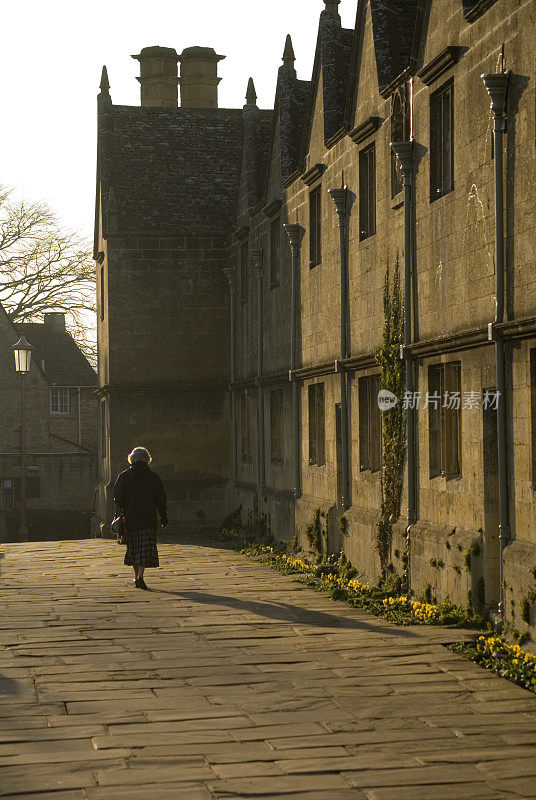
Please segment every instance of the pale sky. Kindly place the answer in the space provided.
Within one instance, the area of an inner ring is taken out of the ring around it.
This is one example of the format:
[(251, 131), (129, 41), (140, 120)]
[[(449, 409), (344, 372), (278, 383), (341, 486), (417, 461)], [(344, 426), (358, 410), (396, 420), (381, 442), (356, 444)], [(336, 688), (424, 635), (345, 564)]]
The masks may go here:
[[(260, 108), (273, 107), (277, 74), (287, 32), (292, 35), (299, 78), (308, 80), (311, 76), (319, 15), (325, 4), (321, 0), (128, 0), (23, 0), (3, 4), (0, 55), (0, 83), (3, 115), (0, 124), (0, 145), (1, 161), (0, 184), (14, 189), (27, 200), (42, 200), (48, 203), (67, 227), (92, 236), (95, 183), (96, 138), (96, 99), (102, 65), (107, 64), (113, 103), (139, 106), (139, 63), (130, 57), (146, 46), (157, 45), (173, 47), (179, 52), (193, 45), (212, 47), (227, 58), (219, 64), (219, 106), (234, 108), (243, 107), (248, 76), (254, 77)], [(340, 11), (344, 27), (354, 27), (357, 0), (341, 0)]]

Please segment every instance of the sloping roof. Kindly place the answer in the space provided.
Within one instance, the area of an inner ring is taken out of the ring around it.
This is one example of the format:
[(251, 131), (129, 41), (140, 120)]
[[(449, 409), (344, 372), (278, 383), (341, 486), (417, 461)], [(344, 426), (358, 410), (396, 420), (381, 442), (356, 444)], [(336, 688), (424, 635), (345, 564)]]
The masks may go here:
[(97, 386), (97, 375), (76, 343), (67, 331), (60, 332), (53, 330), (50, 325), (43, 323), (14, 323), (13, 326), (19, 334), (24, 335), (34, 348), (32, 357), (40, 367), (42, 359), (45, 363), (44, 375), (50, 383), (67, 386)]
[(411, 70), (415, 67), (420, 41), (420, 32), (423, 15), (429, 0), (370, 0), (373, 31), (377, 68), (380, 92), (382, 92), (406, 70)]
[(300, 148), (304, 133), (304, 129), (307, 121), (307, 108), (311, 87), (311, 81), (295, 80), (292, 85), (288, 96), (282, 99), (280, 111), (281, 121), (281, 173), (284, 180), (300, 168)]
[(344, 127), (349, 77), (355, 34), (354, 29), (343, 29), (339, 13), (327, 7), (321, 12), (320, 17), (312, 76), (309, 86), (307, 105), (305, 113), (306, 118), (301, 145), (300, 161), (304, 163), (309, 144), (316, 98), (321, 74), (322, 76), (324, 141), (327, 142)]
[(174, 234), (190, 233), (223, 232), (232, 224), (238, 185), (239, 160), (243, 135), (243, 110), (115, 106), (105, 102), (99, 103), (100, 125), (99, 157), (103, 196), (104, 230), (109, 231), (140, 230)]
[(255, 104), (244, 107), (244, 138), (243, 142), (247, 183), (247, 200), (249, 209), (253, 208), (261, 201), (264, 181), (270, 154), (270, 142), (273, 120), (273, 110), (259, 110)]

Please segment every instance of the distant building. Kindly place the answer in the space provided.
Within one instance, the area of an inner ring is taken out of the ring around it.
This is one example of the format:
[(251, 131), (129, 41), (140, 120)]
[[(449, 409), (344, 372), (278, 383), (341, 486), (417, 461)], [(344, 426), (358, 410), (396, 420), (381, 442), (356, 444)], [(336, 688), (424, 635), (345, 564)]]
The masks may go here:
[(61, 313), (46, 314), (44, 323), (11, 324), (4, 310), (0, 308), (0, 371), (3, 389), (0, 398), (0, 415), (2, 422), (0, 433), (0, 540), (16, 538), (19, 522), (20, 492), (20, 377), (15, 373), (12, 346), (22, 334), (33, 346), (31, 369), (26, 377), (27, 489), (28, 527), (31, 540), (89, 535), (96, 480), (97, 423), (96, 373), (65, 328), (65, 315)]
[[(536, 294), (534, 179), (536, 174), (533, 0), (364, 0), (358, 3), (355, 27), (343, 29), (336, 0), (324, 0), (311, 81), (297, 79), (291, 40), (287, 38), (272, 111), (260, 110), (251, 80), (243, 111), (217, 109), (217, 54), (207, 49), (145, 48), (140, 54), (142, 107), (113, 106), (105, 72), (99, 97), (98, 181), (95, 250), (99, 273), (99, 386), (102, 426), (99, 514), (110, 517), (105, 491), (134, 443), (154, 449), (155, 464), (170, 487), (175, 521), (185, 528), (218, 523), (233, 508), (268, 519), (275, 536), (308, 542), (304, 532), (320, 508), (330, 553), (342, 549), (368, 581), (379, 577), (378, 535), (382, 501), (382, 457), (386, 445), (377, 398), (380, 381), (377, 353), (387, 323), (382, 302), (385, 277), (399, 259), (408, 315), (404, 358), (422, 403), (407, 417), (416, 423), (404, 470), (401, 510), (387, 521), (393, 530), (389, 557), (400, 574), (407, 559), (414, 591), (495, 608), (502, 598), (509, 623), (521, 630), (526, 624), (528, 598), (534, 595), (536, 555)], [(496, 130), (504, 159), (504, 229), (495, 210)], [(501, 85), (506, 94), (504, 111), (491, 112), (489, 89), (500, 104)], [(499, 412), (488, 400), (500, 391)]]

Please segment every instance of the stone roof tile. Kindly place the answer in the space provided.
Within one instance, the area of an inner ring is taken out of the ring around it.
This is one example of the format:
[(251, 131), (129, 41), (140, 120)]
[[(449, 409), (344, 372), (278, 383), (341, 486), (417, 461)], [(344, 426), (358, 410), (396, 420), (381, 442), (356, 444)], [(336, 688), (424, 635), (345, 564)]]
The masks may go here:
[(179, 235), (183, 233), (224, 232), (232, 223), (238, 186), (238, 173), (243, 127), (241, 110), (116, 106), (105, 111), (110, 115), (108, 139), (102, 146), (101, 161), (106, 168), (101, 173), (103, 195), (106, 199), (105, 210), (105, 230), (112, 231), (142, 230)]

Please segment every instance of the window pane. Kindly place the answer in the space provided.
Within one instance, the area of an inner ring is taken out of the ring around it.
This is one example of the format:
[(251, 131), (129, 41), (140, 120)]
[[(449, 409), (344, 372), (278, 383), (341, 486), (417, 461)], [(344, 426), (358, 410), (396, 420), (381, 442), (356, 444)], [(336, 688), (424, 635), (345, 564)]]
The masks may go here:
[(378, 404), (378, 395), (380, 388), (380, 375), (370, 376), (369, 383), (369, 408), (370, 430), (370, 467), (371, 471), (378, 471), (381, 467), (381, 413)]
[(309, 429), (309, 463), (313, 464), (317, 463), (317, 449), (316, 426), (317, 422), (316, 417), (316, 384), (308, 387)]
[(442, 181), (442, 186), (445, 193), (451, 190), (451, 100), (451, 94), (449, 89), (443, 95), (443, 104), (442, 109), (443, 117), (442, 121), (444, 148), (444, 156), (442, 166), (443, 170)]
[(359, 161), (359, 210), (360, 240), (367, 238), (375, 233), (375, 146), (374, 143), (360, 152)]
[(70, 391), (68, 388), (60, 387), (52, 387), (50, 391), (50, 411), (54, 414), (69, 414), (70, 410)]
[(324, 384), (322, 383), (317, 385), (316, 390), (316, 401), (317, 423), (316, 431), (317, 435), (317, 464), (325, 464), (325, 416), (324, 393)]
[(445, 473), (447, 478), (455, 478), (461, 475), (461, 469), (460, 437), (461, 433), (461, 399), (459, 405), (455, 401), (455, 397), (461, 398), (461, 365), (457, 363), (450, 363), (445, 365), (445, 388), (447, 395), (449, 407), (444, 409), (445, 421), (445, 431), (446, 435), (445, 448), (446, 457), (445, 462)]
[(359, 404), (359, 447), (360, 469), (365, 470), (370, 468), (369, 435), (369, 403), (368, 382), (366, 378), (360, 378), (358, 382)]
[(430, 101), (430, 201), (434, 200), (449, 192), (453, 189), (453, 125), (454, 115), (453, 92), (453, 84), (450, 82), (432, 95)]
[(373, 144), (369, 151), (369, 228), (368, 228), (370, 237), (375, 234), (375, 207), (376, 203), (375, 194), (375, 147)]
[(321, 196), (320, 192), (321, 188), (320, 186), (310, 192), (309, 198), (310, 202), (310, 267), (315, 266), (321, 262)]
[(441, 383), (441, 379), (442, 365), (429, 367), (428, 372), (428, 397), (429, 443), (430, 477), (431, 478), (441, 475), (442, 469), (441, 446), (441, 406), (442, 402)]

